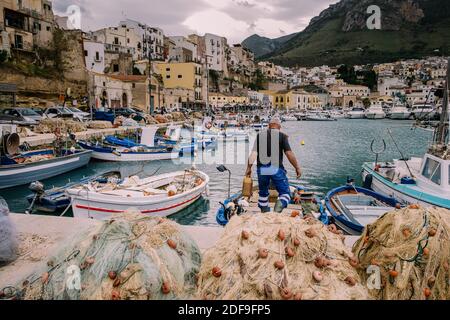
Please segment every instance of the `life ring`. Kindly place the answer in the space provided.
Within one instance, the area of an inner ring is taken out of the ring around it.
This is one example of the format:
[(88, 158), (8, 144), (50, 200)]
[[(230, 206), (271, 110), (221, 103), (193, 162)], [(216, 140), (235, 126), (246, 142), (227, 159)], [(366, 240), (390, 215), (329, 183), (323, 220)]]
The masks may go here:
[(212, 128), (212, 124), (213, 123), (209, 122), (204, 126), (208, 129), (211, 129)]

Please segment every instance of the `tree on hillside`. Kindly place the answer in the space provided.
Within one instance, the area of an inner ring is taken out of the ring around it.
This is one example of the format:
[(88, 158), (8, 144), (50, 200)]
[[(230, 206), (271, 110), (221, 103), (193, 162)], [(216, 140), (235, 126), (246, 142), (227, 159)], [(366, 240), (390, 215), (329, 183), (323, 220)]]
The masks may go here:
[(265, 89), (264, 88), (264, 84), (266, 81), (266, 79), (260, 69), (257, 69), (255, 73), (255, 77), (253, 82), (249, 84), (249, 87), (250, 89), (256, 91)]

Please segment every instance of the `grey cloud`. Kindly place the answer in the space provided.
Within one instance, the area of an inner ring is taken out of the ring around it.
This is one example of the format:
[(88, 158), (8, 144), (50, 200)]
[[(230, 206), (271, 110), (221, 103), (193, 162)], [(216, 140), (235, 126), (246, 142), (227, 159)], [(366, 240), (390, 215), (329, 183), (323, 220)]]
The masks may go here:
[[(182, 23), (194, 13), (213, 8), (214, 0), (209, 2), (202, 0), (118, 0), (53, 0), (55, 11), (64, 13), (69, 5), (78, 4), (82, 11), (82, 23), (85, 30), (93, 30), (109, 26), (117, 25), (119, 21), (128, 18), (160, 27), (168, 34), (185, 34), (192, 32)], [(237, 20), (242, 21), (249, 25), (248, 32), (255, 28), (255, 24), (258, 19), (270, 19), (282, 21), (289, 24), (295, 28), (305, 28), (304, 21), (317, 15), (330, 4), (338, 2), (335, 0), (229, 0), (228, 4), (220, 10)], [(238, 37), (243, 35), (235, 35)]]

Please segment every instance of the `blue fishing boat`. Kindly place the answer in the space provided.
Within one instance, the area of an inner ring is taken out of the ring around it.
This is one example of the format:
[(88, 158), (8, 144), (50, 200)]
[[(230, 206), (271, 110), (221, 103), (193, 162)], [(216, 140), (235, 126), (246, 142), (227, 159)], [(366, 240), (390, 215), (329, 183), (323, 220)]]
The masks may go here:
[(42, 180), (57, 176), (84, 166), (88, 164), (92, 156), (92, 152), (77, 148), (76, 143), (72, 136), (67, 140), (58, 134), (51, 148), (31, 151), (28, 145), (20, 147), (20, 139), (15, 125), (1, 125), (0, 130), (0, 189), (5, 189), (28, 184), (37, 179)]
[[(303, 187), (291, 184), (292, 199), (293, 199), (288, 207), (282, 213), (292, 213), (292, 211), (298, 211), (304, 214), (312, 214), (323, 223), (327, 225), (329, 224), (329, 219), (323, 206), (319, 198), (314, 193), (306, 191)], [(221, 207), (217, 210), (216, 219), (217, 223), (222, 226), (226, 226), (233, 215), (252, 214), (258, 213), (261, 211), (258, 207), (258, 191), (254, 189), (254, 195), (249, 199), (244, 197), (241, 192), (234, 195), (225, 200), (223, 203), (220, 203)], [(272, 196), (273, 200), (278, 196)]]
[(130, 148), (110, 145), (100, 142), (78, 141), (79, 145), (84, 149), (92, 151), (92, 158), (97, 160), (115, 162), (139, 162), (161, 160), (170, 160), (179, 158), (179, 150), (170, 148), (160, 148), (141, 146), (132, 147)]
[(373, 191), (355, 186), (349, 182), (349, 184), (337, 188), (330, 191), (325, 198), (325, 205), (327, 210), (338, 227), (348, 234), (353, 235), (360, 235), (366, 226), (374, 222), (386, 213), (401, 205), (399, 201), (393, 198), (387, 197)]
[(120, 172), (112, 171), (109, 172), (84, 178), (77, 182), (71, 182), (61, 187), (45, 190), (44, 184), (38, 181), (34, 182), (30, 185), (30, 190), (34, 193), (27, 196), (27, 201), (31, 204), (26, 213), (30, 214), (35, 210), (48, 213), (55, 213), (65, 211), (71, 204), (71, 199), (65, 192), (68, 188), (73, 188), (77, 186), (93, 182), (105, 184), (110, 181), (114, 181), (117, 182), (121, 180), (121, 176)]
[(0, 174), (0, 189), (10, 188), (22, 185), (26, 185), (37, 180), (43, 180), (63, 174), (87, 165), (91, 159), (92, 151), (75, 149), (63, 150), (59, 153), (52, 149), (23, 152), (13, 156), (4, 155), (1, 157)]

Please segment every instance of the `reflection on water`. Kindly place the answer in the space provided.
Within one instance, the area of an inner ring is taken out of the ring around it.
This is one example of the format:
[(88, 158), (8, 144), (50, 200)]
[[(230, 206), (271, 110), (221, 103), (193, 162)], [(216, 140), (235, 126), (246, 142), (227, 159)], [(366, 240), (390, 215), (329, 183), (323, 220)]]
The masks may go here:
[[(392, 132), (404, 154), (408, 156), (421, 156), (426, 151), (428, 144), (432, 137), (432, 133), (420, 130), (411, 130), (412, 122), (383, 120), (372, 121), (368, 120), (341, 120), (336, 122), (288, 122), (283, 124), (283, 131), (289, 135), (291, 146), (296, 154), (303, 168), (304, 174), (301, 181), (307, 187), (317, 192), (324, 193), (337, 186), (344, 184), (348, 176), (353, 177), (360, 183), (361, 166), (365, 162), (375, 160), (375, 156), (371, 151), (370, 147), (372, 140), (377, 139), (376, 151), (384, 138), (387, 143), (387, 151), (380, 156), (380, 161), (387, 161), (400, 156), (387, 132), (387, 128), (392, 128)], [(245, 172), (246, 160), (253, 144), (253, 140), (249, 143), (235, 143), (219, 144), (217, 151), (207, 151), (199, 154), (197, 158), (193, 159), (189, 157), (174, 161), (159, 161), (148, 163), (114, 163), (92, 162), (86, 167), (59, 177), (44, 181), (46, 187), (61, 186), (71, 181), (76, 181), (84, 177), (112, 170), (119, 170), (126, 175), (135, 175), (146, 176), (176, 171), (191, 168), (193, 164), (200, 170), (204, 171), (210, 176), (209, 201), (204, 199), (196, 202), (193, 206), (174, 216), (175, 220), (183, 224), (202, 225), (215, 225), (215, 212), (219, 206), (219, 202), (226, 198), (228, 190), (228, 174), (217, 172), (216, 167), (221, 164), (225, 164), (232, 172), (231, 187), (232, 193), (238, 191), (242, 186), (242, 179)], [(12, 211), (17, 212), (24, 212), (28, 205), (25, 197), (30, 194), (27, 186), (22, 186), (8, 190), (0, 190), (0, 195), (6, 199)], [(285, 165), (291, 178), (295, 177), (294, 169), (285, 161)], [(301, 141), (305, 141), (305, 145), (301, 146)]]

